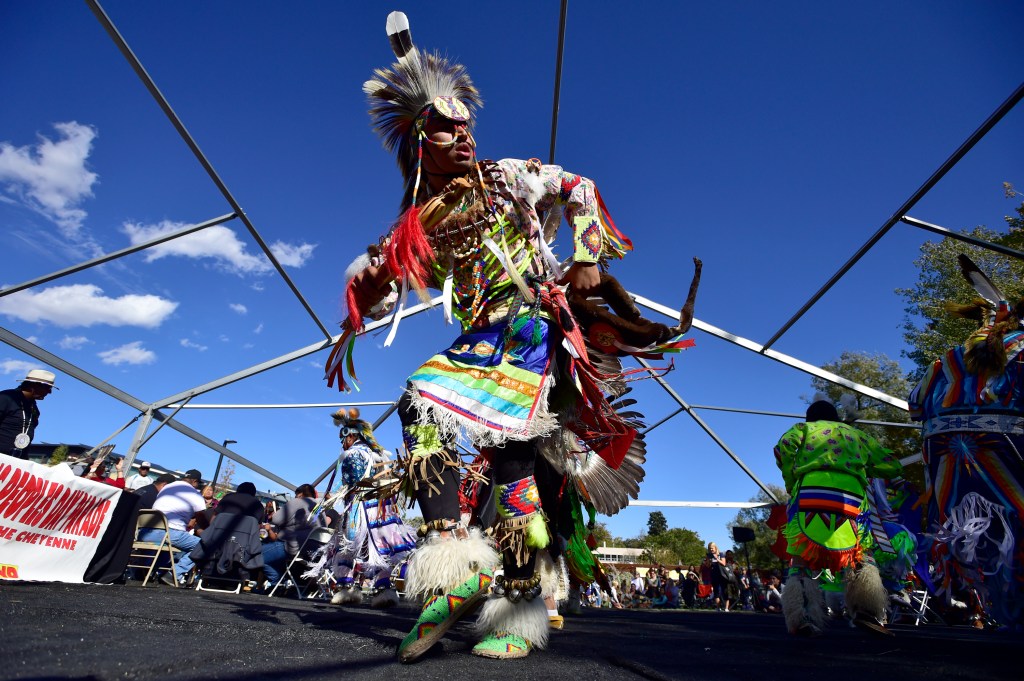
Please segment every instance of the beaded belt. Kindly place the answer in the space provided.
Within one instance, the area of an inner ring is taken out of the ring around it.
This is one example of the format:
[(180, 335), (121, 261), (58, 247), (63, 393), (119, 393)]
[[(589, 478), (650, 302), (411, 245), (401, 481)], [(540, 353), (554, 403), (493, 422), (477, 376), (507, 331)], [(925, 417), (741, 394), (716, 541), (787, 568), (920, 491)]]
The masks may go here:
[(1024, 417), (1007, 414), (959, 414), (934, 417), (922, 422), (922, 436), (929, 436), (943, 433), (962, 432), (987, 432), (1017, 435), (1024, 435)]

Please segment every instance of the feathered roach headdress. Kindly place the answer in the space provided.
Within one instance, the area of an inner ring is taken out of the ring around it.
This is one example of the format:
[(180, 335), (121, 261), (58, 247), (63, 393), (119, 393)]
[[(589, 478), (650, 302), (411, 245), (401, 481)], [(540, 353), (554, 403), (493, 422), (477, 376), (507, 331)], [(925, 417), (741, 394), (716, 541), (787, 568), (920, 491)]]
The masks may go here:
[(844, 393), (840, 396), (838, 401), (844, 413), (840, 416), (837, 406), (826, 393), (819, 391), (814, 394), (806, 413), (806, 421), (811, 422), (823, 420), (847, 423), (852, 423), (861, 417), (861, 413), (857, 403), (856, 397), (848, 393)]
[(333, 424), (341, 429), (339, 434), (342, 439), (351, 433), (361, 439), (374, 451), (380, 453), (383, 449), (374, 438), (372, 425), (366, 421), (359, 419), (360, 411), (355, 408), (348, 409), (342, 408), (332, 414)]
[[(422, 294), (429, 276), (429, 268), (435, 257), (424, 230), (416, 203), (419, 193), (424, 142), (441, 147), (457, 143), (440, 143), (427, 140), (424, 126), (432, 116), (439, 116), (463, 124), (468, 132), (471, 128), (473, 112), (483, 104), (480, 95), (462, 65), (452, 63), (437, 53), (421, 52), (413, 45), (408, 19), (403, 12), (392, 12), (387, 18), (386, 31), (397, 60), (390, 68), (375, 69), (373, 78), (364, 83), (363, 90), (368, 95), (373, 129), (382, 137), (385, 148), (395, 153), (406, 185), (401, 216), (385, 240), (383, 258), (389, 272), (401, 284), (398, 307), (393, 316), (392, 329), (383, 345), (389, 346), (402, 316), (406, 292), (411, 288)], [(346, 299), (348, 314), (343, 333), (327, 361), (325, 376), (330, 386), (336, 378), (340, 390), (349, 390), (344, 378), (345, 370), (355, 379), (352, 357), (354, 335), (363, 329), (363, 315), (367, 312), (358, 306), (353, 273), (346, 275)], [(363, 270), (370, 260), (370, 256), (360, 256), (366, 259), (354, 271)]]
[(1024, 301), (1018, 302), (1012, 309), (1000, 289), (987, 277), (967, 255), (959, 254), (958, 261), (963, 276), (982, 297), (974, 300), (970, 305), (946, 303), (945, 308), (955, 316), (977, 321), (981, 327), (964, 343), (964, 362), (968, 371), (980, 376), (989, 376), (1001, 373), (1005, 368), (1008, 360), (1004, 339), (1008, 332), (1019, 329), (1024, 308)]
[(385, 148), (394, 153), (406, 184), (406, 192), (402, 209), (414, 204), (422, 158), (423, 125), (429, 115), (439, 115), (471, 126), (473, 112), (483, 104), (479, 92), (473, 84), (463, 65), (452, 63), (438, 53), (420, 52), (413, 43), (408, 19), (404, 13), (395, 11), (388, 15), (386, 25), (387, 34), (397, 60), (389, 69), (375, 69), (373, 78), (364, 83), (363, 90), (368, 95), (373, 129), (382, 137)]

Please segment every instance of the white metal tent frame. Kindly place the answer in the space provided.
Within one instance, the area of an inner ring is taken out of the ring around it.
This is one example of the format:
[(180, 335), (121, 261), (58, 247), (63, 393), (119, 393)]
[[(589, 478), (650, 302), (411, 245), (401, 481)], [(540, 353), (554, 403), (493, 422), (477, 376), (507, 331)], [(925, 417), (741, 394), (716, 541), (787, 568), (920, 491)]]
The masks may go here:
[[(178, 412), (188, 409), (304, 408), (338, 406), (390, 405), (373, 426), (377, 427), (394, 413), (397, 402), (354, 402), (319, 404), (191, 404), (195, 397), (330, 348), (339, 338), (327, 330), (221, 178), (98, 1), (85, 1), (227, 202), (232, 212), (154, 239), (98, 257), (0, 291), (1, 298), (214, 226), (237, 220), (243, 224), (324, 338), (285, 354), (149, 403), (124, 391), (5, 328), (0, 327), (0, 341), (72, 377), (139, 411), (138, 415), (109, 437), (108, 441), (138, 421), (130, 448), (125, 457), (129, 466), (146, 443), (165, 425), (226, 457), (292, 490), (296, 485), (178, 421)], [(694, 329), (785, 365), (907, 411), (907, 401), (853, 381), (772, 349), (773, 345), (851, 269), (897, 222), (1024, 260), (1023, 252), (970, 237), (906, 215), (1024, 96), (1023, 82), (939, 167), (766, 343), (760, 344), (694, 318)], [(774, 494), (697, 414), (701, 409), (799, 418), (803, 415), (691, 404), (684, 400), (663, 376), (653, 378), (680, 407), (647, 429), (651, 430), (684, 412), (773, 500)], [(561, 10), (551, 136), (551, 161), (554, 157), (567, 1), (563, 0)], [(745, 502), (637, 501), (634, 506), (741, 508), (757, 505)], [(678, 310), (631, 293), (638, 305), (676, 320)], [(439, 304), (440, 296), (405, 310), (404, 316), (411, 316)], [(366, 326), (364, 334), (390, 323), (390, 316)], [(334, 467), (333, 462), (314, 483), (319, 484)], [(914, 427), (907, 424), (879, 423), (895, 427)], [(650, 368), (644, 360), (638, 360), (642, 366)], [(159, 424), (150, 432), (154, 419)]]

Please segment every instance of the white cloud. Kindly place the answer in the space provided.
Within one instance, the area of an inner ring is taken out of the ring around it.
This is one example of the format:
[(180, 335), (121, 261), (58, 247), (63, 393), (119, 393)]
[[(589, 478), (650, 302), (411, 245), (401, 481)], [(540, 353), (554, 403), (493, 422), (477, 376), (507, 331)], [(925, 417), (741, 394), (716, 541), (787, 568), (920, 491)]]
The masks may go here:
[(253, 331), (253, 333), (258, 335), (262, 332), (264, 328), (264, 324), (260, 323)]
[(29, 370), (41, 368), (41, 365), (23, 360), (8, 359), (0, 360), (0, 373), (7, 374), (19, 374), (25, 376)]
[(265, 287), (263, 281), (257, 280), (252, 282), (251, 286), (252, 290), (259, 292), (263, 291)]
[[(223, 225), (216, 225), (182, 237), (145, 249), (145, 261), (150, 262), (166, 257), (175, 256), (197, 259), (209, 259), (219, 266), (235, 274), (263, 274), (273, 271), (273, 266), (262, 252), (250, 253), (245, 243), (239, 239), (233, 230)], [(134, 245), (189, 227), (187, 223), (165, 220), (156, 224), (124, 223), (122, 230)], [(269, 246), (283, 264), (286, 259), (289, 266), (299, 268), (312, 256), (315, 245), (305, 244), (295, 245), (277, 242)]]
[(43, 215), (55, 223), (66, 237), (76, 237), (87, 215), (86, 211), (78, 207), (81, 201), (92, 196), (92, 188), (99, 176), (85, 168), (85, 164), (97, 133), (94, 128), (72, 121), (53, 124), (60, 136), (56, 142), (42, 135), (35, 146), (16, 147), (8, 142), (0, 142), (0, 180), (6, 193), (31, 209)]
[(180, 339), (180, 344), (182, 347), (199, 350), (199, 352), (205, 352), (208, 348), (207, 346), (196, 343), (186, 338)]
[(157, 328), (178, 308), (178, 303), (155, 295), (126, 295), (116, 298), (104, 296), (102, 289), (94, 285), (80, 285), (56, 286), (36, 291), (32, 289), (25, 290), (0, 298), (0, 314), (31, 323), (51, 323), (61, 327), (90, 326), (97, 324), (105, 324), (113, 326), (138, 326), (146, 328)]
[(219, 336), (219, 340), (223, 342), (229, 342), (230, 338), (226, 335), (222, 334)]
[(230, 309), (239, 314), (244, 316), (248, 312), (247, 308), (244, 304), (236, 303), (229, 304)]
[(293, 245), (278, 241), (269, 245), (271, 251), (282, 266), (296, 268), (300, 268), (311, 258), (316, 245), (305, 243), (298, 245)]
[(38, 337), (34, 336), (29, 336), (25, 339), (29, 342), (38, 345), (39, 341)]
[(137, 365), (153, 363), (157, 357), (155, 353), (142, 347), (142, 341), (135, 341), (113, 349), (97, 353), (104, 364), (118, 366), (122, 364)]
[(65, 335), (58, 343), (60, 348), (68, 350), (78, 350), (86, 344), (91, 342), (86, 336), (73, 336)]
[(255, 347), (256, 346), (252, 343), (248, 343), (248, 342), (243, 344), (243, 349), (251, 349)]

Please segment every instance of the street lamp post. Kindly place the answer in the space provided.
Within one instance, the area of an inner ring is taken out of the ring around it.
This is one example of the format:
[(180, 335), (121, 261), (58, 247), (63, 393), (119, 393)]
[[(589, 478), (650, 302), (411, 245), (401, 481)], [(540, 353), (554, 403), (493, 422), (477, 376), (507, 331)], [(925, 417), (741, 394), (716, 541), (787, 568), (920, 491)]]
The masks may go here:
[[(215, 490), (217, 483), (224, 455), (222, 451), (219, 456), (218, 461), (212, 481), (212, 484)], [(228, 444), (237, 444), (237, 441), (228, 439), (223, 441), (222, 447), (226, 448)]]

